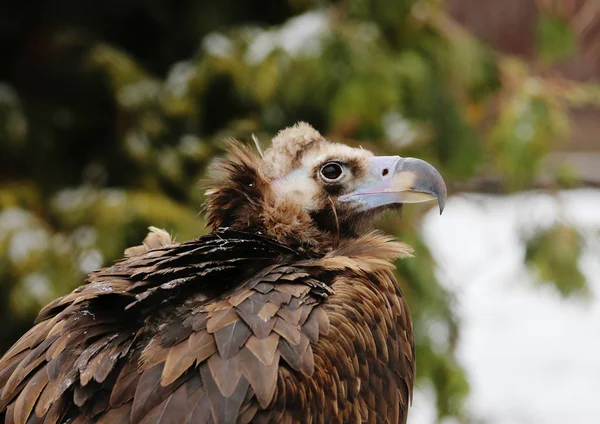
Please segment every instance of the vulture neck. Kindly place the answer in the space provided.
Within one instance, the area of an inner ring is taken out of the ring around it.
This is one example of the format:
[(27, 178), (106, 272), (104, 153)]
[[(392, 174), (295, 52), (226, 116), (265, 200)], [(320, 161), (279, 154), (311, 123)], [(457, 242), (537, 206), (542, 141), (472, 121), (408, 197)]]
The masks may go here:
[(242, 222), (233, 222), (231, 228), (244, 231), (256, 232), (273, 239), (280, 243), (291, 247), (301, 252), (309, 253), (322, 254), (329, 252), (338, 247), (345, 241), (355, 239), (355, 237), (340, 239), (340, 234), (321, 229), (310, 215), (291, 202), (284, 202), (272, 207), (267, 204), (257, 205), (257, 211)]
[(262, 159), (239, 143), (231, 143), (228, 157), (215, 161), (209, 169), (210, 180), (205, 183), (207, 198), (204, 207), (207, 225), (214, 230), (224, 227), (262, 234), (281, 243), (302, 251), (322, 254), (332, 250), (340, 244), (339, 232), (322, 229), (309, 213), (292, 199), (282, 199), (274, 193), (270, 180), (264, 176), (260, 170)]

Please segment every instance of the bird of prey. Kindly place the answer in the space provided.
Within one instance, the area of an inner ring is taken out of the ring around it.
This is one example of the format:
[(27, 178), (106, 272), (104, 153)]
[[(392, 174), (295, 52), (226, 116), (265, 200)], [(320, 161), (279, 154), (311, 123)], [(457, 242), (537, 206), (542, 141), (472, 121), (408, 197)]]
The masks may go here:
[(85, 285), (43, 307), (34, 326), (0, 359), (0, 421), (7, 424), (44, 423), (172, 423), (406, 423), (415, 377), (415, 353), (410, 312), (392, 272), (394, 259), (410, 256), (412, 248), (368, 229), (374, 217), (386, 210), (400, 208), (403, 204), (437, 199), (442, 211), (446, 197), (445, 183), (434, 167), (420, 159), (373, 155), (370, 151), (328, 141), (306, 123), (281, 130), (263, 156), (233, 141), (227, 157), (212, 164), (204, 213), (211, 232), (192, 241), (174, 243), (165, 231), (152, 228), (143, 245), (128, 249), (123, 260), (91, 274)]

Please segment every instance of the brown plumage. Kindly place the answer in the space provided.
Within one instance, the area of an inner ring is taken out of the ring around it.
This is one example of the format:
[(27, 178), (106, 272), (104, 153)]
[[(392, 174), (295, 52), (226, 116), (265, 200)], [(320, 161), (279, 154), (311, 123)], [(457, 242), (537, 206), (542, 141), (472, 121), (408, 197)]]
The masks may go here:
[(0, 359), (0, 421), (8, 424), (41, 423), (287, 423), (406, 422), (415, 376), (413, 331), (408, 307), (392, 275), (392, 260), (411, 255), (410, 247), (366, 230), (373, 214), (405, 203), (438, 198), (442, 208), (446, 190), (438, 173), (422, 161), (392, 157), (377, 158), (367, 151), (329, 142), (305, 123), (280, 132), (262, 159), (239, 144), (232, 144), (229, 157), (213, 164), (206, 206), (207, 221), (214, 231), (193, 241), (175, 244), (166, 232), (153, 228), (141, 246), (128, 249), (124, 260), (92, 274), (85, 285), (44, 307), (33, 327)]

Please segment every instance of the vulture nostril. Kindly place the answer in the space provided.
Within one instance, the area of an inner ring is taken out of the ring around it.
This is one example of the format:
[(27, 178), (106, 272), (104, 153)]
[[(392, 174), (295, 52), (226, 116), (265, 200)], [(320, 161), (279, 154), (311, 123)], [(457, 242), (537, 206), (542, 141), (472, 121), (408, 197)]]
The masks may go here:
[(388, 168), (384, 168), (386, 169), (383, 169), (382, 174), (382, 176), (386, 176), (389, 172)]

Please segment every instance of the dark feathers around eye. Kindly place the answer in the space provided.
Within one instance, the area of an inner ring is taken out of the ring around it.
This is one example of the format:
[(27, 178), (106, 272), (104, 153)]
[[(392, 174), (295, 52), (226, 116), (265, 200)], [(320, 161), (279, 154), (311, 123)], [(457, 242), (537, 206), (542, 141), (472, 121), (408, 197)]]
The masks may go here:
[(209, 179), (202, 183), (206, 189), (207, 199), (204, 206), (208, 226), (214, 229), (218, 227), (235, 227), (237, 223), (246, 228), (252, 227), (253, 221), (260, 213), (260, 208), (266, 197), (271, 195), (271, 189), (268, 181), (261, 174), (259, 170), (261, 158), (242, 144), (236, 141), (231, 141), (228, 147), (229, 153), (227, 157), (215, 160), (209, 168)]

